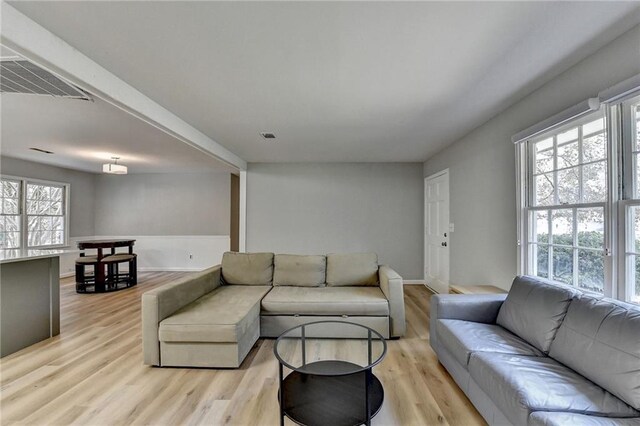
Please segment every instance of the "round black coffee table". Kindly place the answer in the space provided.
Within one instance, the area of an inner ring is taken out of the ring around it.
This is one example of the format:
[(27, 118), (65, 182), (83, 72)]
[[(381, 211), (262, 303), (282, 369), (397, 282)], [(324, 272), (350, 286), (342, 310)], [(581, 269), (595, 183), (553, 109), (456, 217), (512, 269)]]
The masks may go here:
[[(382, 361), (386, 353), (386, 342), (383, 336), (374, 330), (355, 323), (340, 321), (319, 321), (301, 325), (288, 330), (278, 337), (274, 349), (275, 355), (279, 362), (279, 397), (281, 425), (283, 425), (285, 416), (298, 424), (310, 426), (330, 425), (335, 426), (354, 426), (363, 424), (370, 425), (371, 420), (380, 410), (384, 397), (384, 392), (381, 382), (372, 372), (372, 368)], [(284, 367), (292, 371), (285, 377)]]

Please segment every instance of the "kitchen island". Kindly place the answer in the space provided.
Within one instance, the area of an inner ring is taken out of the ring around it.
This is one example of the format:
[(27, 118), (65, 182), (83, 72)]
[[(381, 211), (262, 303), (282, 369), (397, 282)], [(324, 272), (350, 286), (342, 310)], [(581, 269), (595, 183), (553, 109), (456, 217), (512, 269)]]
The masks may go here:
[(59, 334), (60, 327), (59, 256), (66, 251), (60, 250), (30, 250), (26, 251), (2, 249), (0, 253), (0, 357), (4, 357), (26, 347)]

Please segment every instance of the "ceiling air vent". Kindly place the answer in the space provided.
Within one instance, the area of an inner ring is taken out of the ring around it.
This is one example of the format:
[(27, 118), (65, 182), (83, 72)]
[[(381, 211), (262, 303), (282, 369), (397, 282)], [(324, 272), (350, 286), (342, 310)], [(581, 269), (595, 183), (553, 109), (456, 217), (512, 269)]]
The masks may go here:
[(260, 132), (260, 135), (265, 139), (275, 139), (276, 137), (274, 133), (270, 132)]
[(14, 93), (31, 94), (87, 100), (91, 100), (90, 96), (85, 92), (78, 88), (69, 84), (47, 71), (26, 60), (21, 59), (17, 60), (12, 59), (0, 61), (0, 93)]

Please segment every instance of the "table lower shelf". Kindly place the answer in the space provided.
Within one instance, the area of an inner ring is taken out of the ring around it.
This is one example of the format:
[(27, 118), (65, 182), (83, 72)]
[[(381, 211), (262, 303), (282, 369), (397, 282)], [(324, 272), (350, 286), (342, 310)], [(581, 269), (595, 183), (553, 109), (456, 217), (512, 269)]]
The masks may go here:
[[(334, 426), (353, 426), (366, 423), (366, 371), (346, 375), (332, 376), (307, 374), (295, 371), (284, 378), (281, 388), (283, 395), (283, 409), (285, 415), (297, 423), (309, 426), (329, 425)], [(369, 396), (370, 418), (374, 417), (381, 408), (384, 397), (384, 390), (379, 379), (371, 372), (369, 388)], [(321, 361), (307, 365), (313, 369), (323, 370), (321, 363), (332, 363), (332, 368), (336, 368), (336, 363), (353, 364), (335, 361)]]

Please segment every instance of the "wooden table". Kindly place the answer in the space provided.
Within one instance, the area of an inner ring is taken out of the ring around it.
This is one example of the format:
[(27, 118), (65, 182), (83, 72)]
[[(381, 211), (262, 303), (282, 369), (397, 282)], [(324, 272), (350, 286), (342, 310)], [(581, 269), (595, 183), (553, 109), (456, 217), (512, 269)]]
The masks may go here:
[(451, 285), (449, 288), (449, 292), (452, 294), (500, 294), (507, 293), (507, 291), (498, 287), (490, 285), (477, 285), (469, 286)]
[[(133, 255), (133, 246), (136, 240), (134, 239), (105, 239), (101, 240), (86, 240), (77, 242), (77, 246), (79, 250), (93, 249), (97, 249), (97, 261), (101, 262), (104, 256), (103, 251), (105, 248), (110, 250), (109, 256), (115, 254), (116, 248), (124, 247), (128, 247), (128, 253)], [(105, 285), (105, 278), (104, 269), (101, 267), (97, 267), (95, 273), (95, 282), (96, 290), (100, 289), (104, 291)]]

